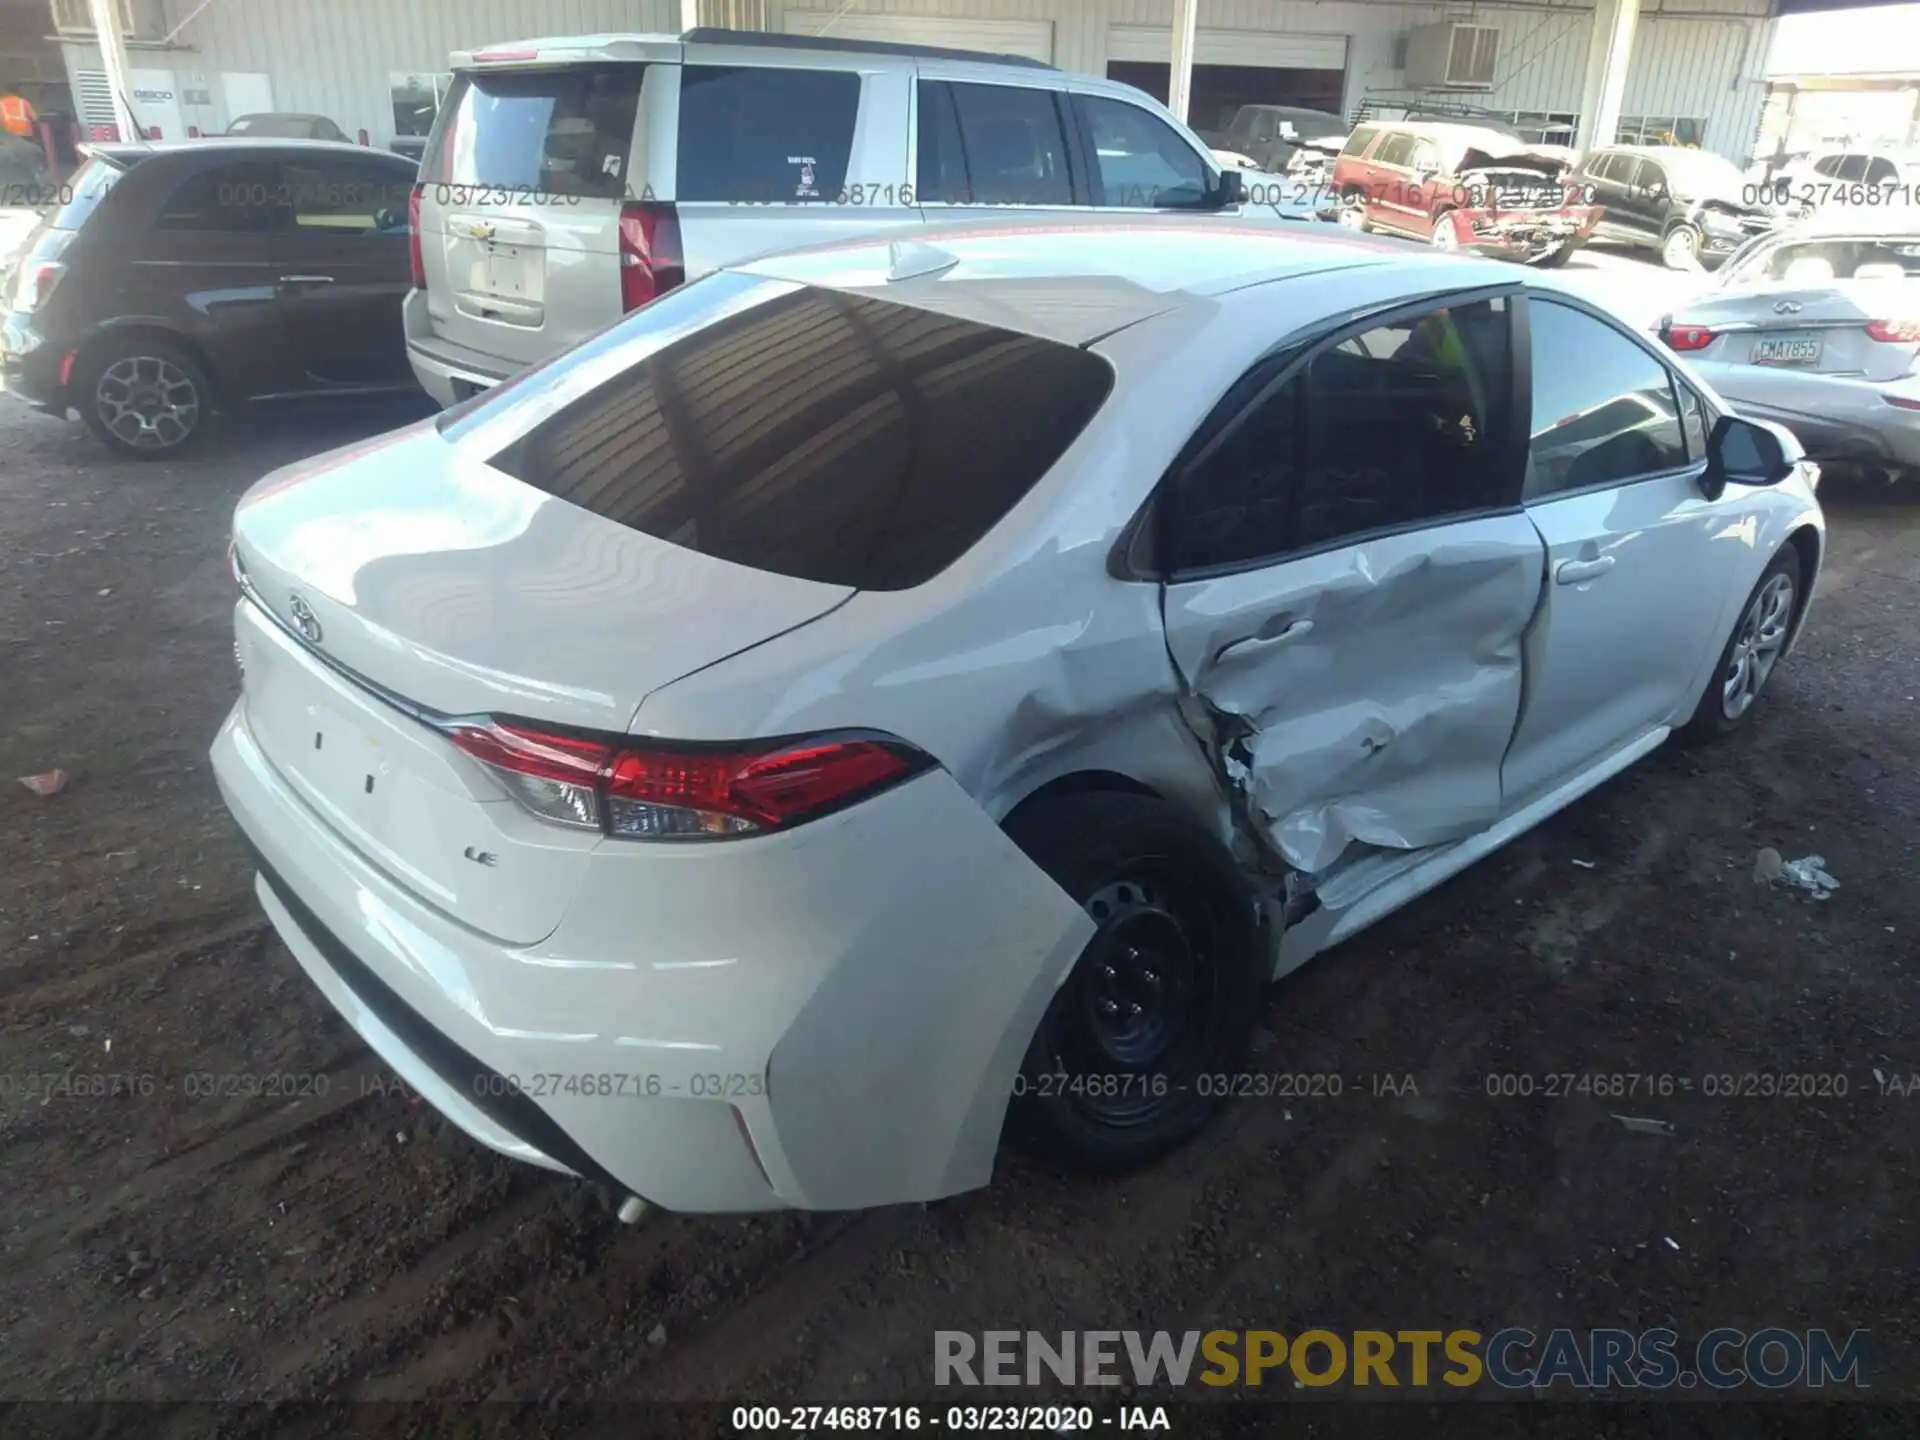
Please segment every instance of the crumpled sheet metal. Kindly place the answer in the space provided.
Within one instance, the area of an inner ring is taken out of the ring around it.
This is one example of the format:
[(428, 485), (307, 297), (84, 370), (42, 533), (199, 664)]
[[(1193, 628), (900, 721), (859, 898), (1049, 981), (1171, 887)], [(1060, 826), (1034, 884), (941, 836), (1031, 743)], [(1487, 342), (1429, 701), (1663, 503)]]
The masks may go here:
[(1538, 604), (1543, 559), (1537, 534), (1522, 516), (1485, 521), (1484, 539), (1425, 552), (1413, 548), (1419, 537), (1395, 537), (1334, 557), (1345, 565), (1321, 571), (1295, 595), (1274, 605), (1313, 627), (1279, 651), (1229, 646), (1231, 634), (1207, 648), (1215, 658), (1194, 679), (1195, 692), (1215, 710), (1244, 718), (1252, 731), (1244, 740), (1247, 808), (1289, 864), (1311, 873), (1326, 869), (1355, 841), (1391, 848), (1422, 848), (1471, 834), (1492, 821), (1501, 810), (1500, 766), (1521, 705), (1523, 635)]

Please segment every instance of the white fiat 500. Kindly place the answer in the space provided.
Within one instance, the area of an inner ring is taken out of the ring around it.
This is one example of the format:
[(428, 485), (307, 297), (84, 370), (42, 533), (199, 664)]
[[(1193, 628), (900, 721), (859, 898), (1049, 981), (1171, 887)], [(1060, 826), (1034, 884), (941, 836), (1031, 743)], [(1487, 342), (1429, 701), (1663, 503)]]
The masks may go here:
[(1741, 725), (1803, 623), (1825, 536), (1811, 469), (1786, 431), (1736, 419), (1683, 362), (1538, 274), (1324, 229), (1093, 221), (846, 243), (741, 265), (674, 291), (558, 360), (426, 423), (280, 471), (243, 498), (234, 522), (241, 696), (213, 746), (220, 788), (256, 856), (259, 898), (301, 966), (376, 1051), (457, 1125), (496, 1150), (615, 1186), (626, 1211), (857, 1207), (935, 1198), (987, 1183), (1003, 1133), (1079, 1164), (1117, 1171), (1155, 1157), (1200, 1128), (1244, 1058), (1263, 985), (1511, 839), (1682, 730), (1710, 737)]

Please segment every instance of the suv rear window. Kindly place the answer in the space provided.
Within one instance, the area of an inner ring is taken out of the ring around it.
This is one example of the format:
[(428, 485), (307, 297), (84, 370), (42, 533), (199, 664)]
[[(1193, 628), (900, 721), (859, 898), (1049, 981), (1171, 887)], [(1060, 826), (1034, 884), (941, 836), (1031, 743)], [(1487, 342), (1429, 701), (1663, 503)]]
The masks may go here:
[(847, 171), (862, 82), (856, 73), (772, 67), (726, 67), (691, 65), (682, 67), (676, 190), (676, 200), (784, 203), (840, 200)]
[(445, 182), (540, 195), (624, 199), (629, 156), (645, 65), (634, 63), (569, 65), (559, 69), (470, 71), (457, 76), (424, 155), (420, 175)]
[[(1103, 360), (1073, 346), (872, 298), (804, 287), (727, 314), (672, 342), (565, 407), (492, 458), (492, 465), (543, 491), (643, 533), (732, 563), (820, 582), (878, 591), (923, 584), (966, 552), (1046, 474), (1094, 415), (1112, 388), (1112, 372)], [(716, 298), (725, 306), (739, 299), (723, 273)], [(684, 302), (716, 282), (703, 280), (679, 293)]]

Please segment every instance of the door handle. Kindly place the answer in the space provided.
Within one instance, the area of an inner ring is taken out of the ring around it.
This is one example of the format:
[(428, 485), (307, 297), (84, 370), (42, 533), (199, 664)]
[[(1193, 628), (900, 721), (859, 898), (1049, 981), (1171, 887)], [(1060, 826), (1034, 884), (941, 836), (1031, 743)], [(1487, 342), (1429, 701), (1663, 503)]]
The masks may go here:
[(322, 274), (293, 274), (278, 276), (278, 283), (285, 284), (327, 284), (334, 283), (334, 276)]
[(1595, 558), (1563, 561), (1557, 566), (1554, 573), (1556, 582), (1562, 585), (1576, 584), (1596, 578), (1612, 568), (1616, 558), (1611, 555), (1603, 555)]
[(1296, 641), (1311, 633), (1314, 627), (1312, 620), (1294, 619), (1291, 615), (1283, 614), (1271, 618), (1255, 634), (1231, 641), (1220, 647), (1214, 657), (1216, 664), (1230, 654), (1245, 656), (1273, 649)]

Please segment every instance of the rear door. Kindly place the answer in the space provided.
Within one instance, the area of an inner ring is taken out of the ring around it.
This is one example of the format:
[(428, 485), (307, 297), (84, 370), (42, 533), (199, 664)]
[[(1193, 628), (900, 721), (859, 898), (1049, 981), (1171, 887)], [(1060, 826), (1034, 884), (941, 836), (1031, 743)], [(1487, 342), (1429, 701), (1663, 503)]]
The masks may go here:
[(663, 67), (635, 62), (593, 62), (531, 67), (487, 66), (457, 76), (420, 169), (422, 250), (427, 279), (428, 312), (433, 332), (454, 344), (519, 366), (544, 359), (603, 327), (621, 314), (620, 217), (624, 201), (642, 198), (645, 181), (629, 195), (643, 91)]
[(1540, 598), (1542, 542), (1519, 508), (1523, 457), (1511, 374), (1511, 295), (1467, 296), (1356, 322), (1310, 350), (1259, 364), (1230, 391), (1157, 496), (1168, 650), (1200, 710), (1189, 717), (1215, 741), (1225, 775), (1241, 793), (1246, 814), (1293, 867), (1322, 872), (1353, 843), (1420, 849), (1479, 831), (1503, 811), (1501, 763), (1522, 704), (1522, 639)]
[(288, 222), (283, 171), (275, 160), (236, 160), (200, 168), (166, 188), (147, 234), (135, 249), (126, 274), (129, 291), (114, 302), (120, 313), (167, 316), (175, 319), (209, 356), (216, 381), (231, 400), (298, 388), (301, 373), (287, 342), (271, 248), (272, 239)]
[(1656, 160), (1643, 156), (1638, 158), (1632, 180), (1626, 185), (1621, 210), (1621, 220), (1627, 238), (1646, 244), (1657, 244), (1662, 235), (1670, 197), (1669, 181), (1663, 167)]
[(1705, 429), (1701, 403), (1648, 345), (1594, 313), (1537, 293), (1529, 297), (1531, 437), (1525, 490), (1527, 515), (1547, 545), (1541, 616), (1528, 636), (1527, 701), (1502, 773), (1509, 801), (1522, 804), (1688, 708), (1710, 652), (1723, 634), (1738, 570), (1749, 561), (1745, 534), (1734, 522), (1738, 496), (1712, 502), (1701, 494)]
[(922, 219), (910, 181), (908, 127), (912, 69), (897, 61), (846, 55), (787, 55), (770, 64), (763, 55), (728, 55), (724, 63), (700, 61), (690, 48), (688, 63), (672, 69), (678, 84), (678, 119), (672, 178), (661, 194), (672, 199), (678, 215), (688, 279), (760, 255), (870, 232), (921, 227)]
[(1416, 221), (1410, 199), (1416, 189), (1412, 177), (1412, 164), (1415, 148), (1414, 136), (1403, 132), (1392, 132), (1383, 138), (1372, 155), (1365, 183), (1367, 190), (1367, 216), (1372, 223), (1394, 230), (1422, 235), (1426, 233), (1424, 217)]
[(386, 387), (412, 384), (400, 309), (410, 285), (407, 208), (412, 179), (408, 167), (355, 156), (289, 156), (284, 169), (290, 221), (275, 233), (271, 241), (279, 308), (295, 357), (316, 388)]

